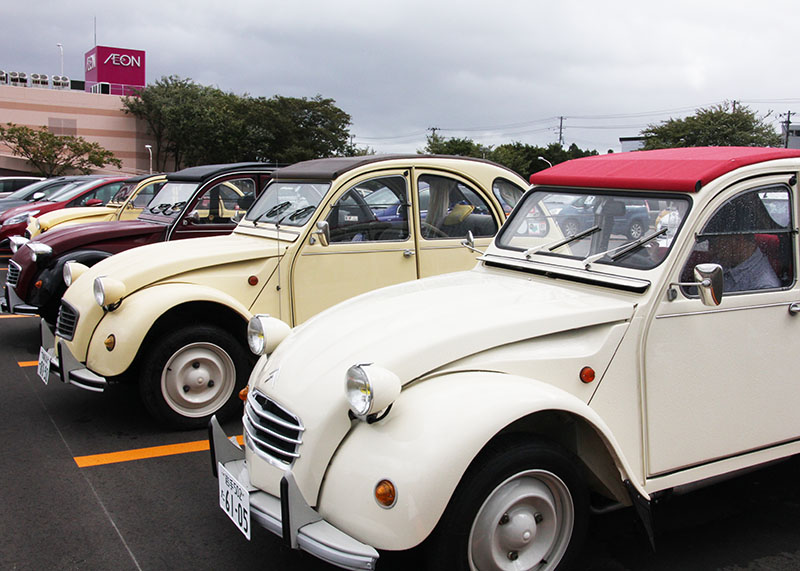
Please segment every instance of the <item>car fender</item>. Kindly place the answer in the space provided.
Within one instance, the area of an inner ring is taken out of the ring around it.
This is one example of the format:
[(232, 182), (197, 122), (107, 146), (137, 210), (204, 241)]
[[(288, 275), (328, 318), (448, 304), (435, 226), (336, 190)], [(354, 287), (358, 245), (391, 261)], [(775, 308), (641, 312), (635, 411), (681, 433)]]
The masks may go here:
[[(89, 343), (86, 365), (94, 373), (107, 377), (119, 375), (126, 372), (136, 357), (145, 338), (155, 322), (168, 311), (182, 304), (193, 302), (210, 302), (226, 307), (241, 315), (244, 322), (248, 321), (251, 315), (246, 306), (233, 297), (218, 289), (201, 285), (181, 283), (165, 283), (141, 289), (123, 299), (120, 306), (113, 311), (107, 311), (96, 327)], [(114, 335), (116, 343), (114, 349), (109, 351), (103, 343), (110, 335)]]
[[(411, 548), (425, 539), (435, 527), (461, 478), (472, 461), (491, 439), (515, 422), (538, 412), (559, 411), (579, 418), (592, 427), (616, 465), (620, 484), (627, 479), (646, 498), (646, 493), (634, 479), (617, 443), (606, 423), (584, 402), (563, 390), (533, 379), (500, 373), (473, 371), (454, 373), (428, 379), (410, 386), (401, 393), (384, 419), (373, 424), (358, 422), (343, 441), (330, 463), (320, 493), (318, 509), (325, 519), (354, 537), (379, 549), (400, 550)], [(397, 500), (392, 508), (381, 507), (374, 498), (374, 489), (381, 479), (391, 480), (397, 488)]]

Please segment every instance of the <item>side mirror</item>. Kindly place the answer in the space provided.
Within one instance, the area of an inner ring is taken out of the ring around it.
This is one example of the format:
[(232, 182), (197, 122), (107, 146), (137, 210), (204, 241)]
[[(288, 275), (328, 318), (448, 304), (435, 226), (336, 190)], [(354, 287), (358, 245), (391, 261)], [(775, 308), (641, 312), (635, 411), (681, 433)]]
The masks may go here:
[(32, 198), (32, 201), (37, 201), (42, 199), (45, 197), (45, 193), (40, 191), (33, 194), (31, 198)]
[(323, 247), (327, 247), (330, 242), (330, 232), (329, 223), (326, 221), (318, 221), (316, 224), (317, 230), (312, 231), (312, 238), (317, 235), (320, 242)]
[(199, 213), (196, 209), (186, 215), (182, 223), (183, 225), (187, 225), (191, 223), (195, 224), (199, 223), (200, 219)]
[(677, 292), (673, 286), (697, 287), (700, 298), (703, 304), (707, 306), (718, 306), (721, 302), (724, 288), (723, 271), (722, 267), (718, 264), (714, 263), (697, 264), (694, 269), (694, 276), (697, 282), (677, 283), (671, 283), (668, 292), (668, 297), (669, 301), (673, 301), (677, 296)]
[(485, 253), (475, 248), (474, 236), (471, 230), (469, 230), (466, 237), (459, 243), (463, 246), (472, 251), (481, 254)]
[(86, 201), (85, 206), (90, 206), (88, 207), (95, 206), (101, 206), (103, 205), (103, 201), (99, 199), (93, 198), (95, 199), (90, 199)]

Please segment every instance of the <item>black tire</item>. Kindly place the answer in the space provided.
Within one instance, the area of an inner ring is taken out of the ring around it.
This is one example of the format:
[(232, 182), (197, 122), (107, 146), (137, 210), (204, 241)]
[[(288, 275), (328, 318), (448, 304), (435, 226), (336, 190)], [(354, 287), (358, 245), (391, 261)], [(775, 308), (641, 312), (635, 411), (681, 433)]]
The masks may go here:
[(577, 220), (573, 218), (570, 218), (563, 221), (561, 225), (562, 231), (566, 236), (574, 236), (580, 232), (580, 226)]
[(627, 236), (631, 239), (637, 239), (643, 236), (647, 230), (647, 226), (642, 220), (636, 219), (630, 223), (627, 233)]
[(183, 430), (206, 427), (211, 416), (216, 414), (221, 420), (241, 411), (242, 404), (237, 394), (246, 384), (252, 364), (249, 353), (229, 332), (214, 325), (198, 325), (172, 331), (150, 344), (144, 356), (139, 381), (140, 395), (147, 410), (160, 422), (171, 428)]
[(544, 571), (568, 569), (579, 554), (585, 534), (589, 510), (588, 493), (578, 460), (563, 449), (546, 442), (516, 439), (499, 441), (479, 455), (464, 475), (427, 545), (428, 569), (479, 570), (534, 569)]

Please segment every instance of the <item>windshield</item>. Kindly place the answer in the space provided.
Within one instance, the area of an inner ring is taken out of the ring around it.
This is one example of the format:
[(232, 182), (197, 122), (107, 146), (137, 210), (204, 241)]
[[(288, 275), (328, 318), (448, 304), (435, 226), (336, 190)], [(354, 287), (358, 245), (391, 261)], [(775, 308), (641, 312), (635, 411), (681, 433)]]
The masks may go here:
[(262, 222), (293, 226), (303, 226), (313, 214), (330, 187), (330, 183), (293, 182), (273, 181), (267, 187), (248, 212), (244, 219), (257, 224)]
[(620, 194), (585, 191), (559, 192), (543, 189), (529, 193), (502, 229), (496, 242), (500, 248), (524, 252), (528, 259), (538, 255), (578, 259), (587, 267), (596, 263), (644, 269), (655, 267), (665, 258), (682, 224), (690, 205), (688, 198), (680, 195), (668, 196), (661, 194)]
[(135, 189), (136, 189), (139, 183), (137, 182), (124, 183), (120, 188), (109, 201), (109, 204), (116, 204), (118, 205), (124, 203)]
[[(6, 196), (5, 198), (15, 200), (23, 200), (27, 199), (37, 192), (54, 192), (63, 187), (63, 185), (68, 184), (68, 182), (64, 181), (60, 184), (54, 184), (52, 180), (49, 180), (45, 180), (39, 181), (26, 186)], [(39, 190), (43, 187), (48, 187), (47, 190)]]
[(46, 197), (46, 200), (51, 201), (56, 201), (60, 202), (70, 200), (93, 186), (97, 185), (100, 181), (96, 180), (84, 181), (79, 181), (60, 188), (59, 190)]
[(149, 203), (147, 207), (142, 213), (142, 215), (151, 214), (156, 214), (164, 216), (176, 216), (181, 210), (187, 201), (191, 199), (197, 187), (197, 183), (183, 182), (167, 182)]

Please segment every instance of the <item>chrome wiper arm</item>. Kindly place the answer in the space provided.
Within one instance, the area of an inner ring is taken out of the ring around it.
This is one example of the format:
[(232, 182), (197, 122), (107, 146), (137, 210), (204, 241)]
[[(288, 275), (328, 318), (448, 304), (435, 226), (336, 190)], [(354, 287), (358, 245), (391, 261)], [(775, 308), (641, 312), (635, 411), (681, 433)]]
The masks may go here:
[(614, 261), (635, 250), (643, 246), (654, 239), (666, 233), (669, 229), (665, 227), (651, 234), (610, 249), (587, 257), (583, 259), (585, 269), (589, 269), (590, 265), (596, 261), (610, 254), (611, 261)]
[(529, 258), (533, 255), (546, 250), (551, 252), (578, 239), (594, 233), (602, 229), (596, 225), (576, 234), (568, 236), (555, 242), (528, 249), (524, 253), (525, 257)]

